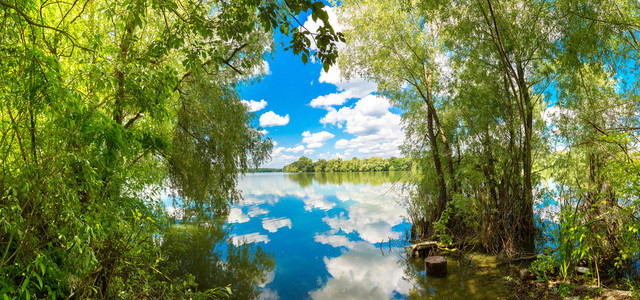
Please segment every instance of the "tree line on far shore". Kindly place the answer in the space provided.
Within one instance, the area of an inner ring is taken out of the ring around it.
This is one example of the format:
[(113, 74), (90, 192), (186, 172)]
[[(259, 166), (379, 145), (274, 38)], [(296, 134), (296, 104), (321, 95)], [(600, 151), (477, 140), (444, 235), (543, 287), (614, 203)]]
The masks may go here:
[(328, 160), (320, 159), (314, 162), (309, 158), (302, 156), (296, 161), (282, 168), (282, 172), (359, 172), (382, 171), (406, 171), (411, 169), (411, 160), (408, 158), (400, 158), (392, 157), (388, 158), (374, 157), (363, 159), (359, 159), (355, 157), (350, 160), (343, 160), (340, 158)]

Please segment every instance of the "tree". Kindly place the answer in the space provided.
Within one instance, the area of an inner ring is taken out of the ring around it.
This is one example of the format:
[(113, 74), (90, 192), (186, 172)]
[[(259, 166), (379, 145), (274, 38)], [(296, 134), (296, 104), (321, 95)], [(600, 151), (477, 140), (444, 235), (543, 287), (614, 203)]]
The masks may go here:
[[(430, 215), (418, 217), (421, 223), (436, 222), (449, 204), (458, 186), (455, 169), (451, 141), (456, 133), (455, 124), (447, 129), (446, 119), (446, 98), (442, 92), (445, 86), (440, 61), (444, 55), (442, 29), (437, 12), (418, 8), (432, 6), (426, 3), (422, 5), (391, 1), (344, 1), (340, 8), (340, 19), (346, 26), (347, 46), (341, 57), (340, 65), (347, 77), (357, 75), (373, 80), (378, 84), (379, 92), (387, 96), (397, 105), (407, 112), (403, 119), (408, 120), (407, 137), (411, 140), (407, 144), (407, 153), (423, 155), (426, 150), (431, 157), (429, 165), (421, 165), (424, 172), (435, 172), (434, 181), (437, 186), (436, 190), (424, 189), (422, 194), (432, 206)], [(423, 141), (429, 144), (426, 148)]]
[(320, 159), (314, 163), (314, 172), (326, 172), (327, 165), (327, 161), (324, 159)]
[[(205, 222), (207, 218), (222, 216), (240, 196), (236, 188), (237, 175), (266, 160), (272, 146), (249, 121), (254, 117), (241, 103), (236, 90), (237, 83), (252, 80), (252, 73), (259, 73), (264, 53), (272, 44), (272, 30), (291, 36), (290, 48), (305, 61), (312, 55), (328, 67), (337, 57), (335, 44), (343, 37), (332, 30), (322, 3), (309, 0), (280, 1), (258, 0), (236, 1), (86, 1), (64, 2), (1, 0), (0, 5), (0, 141), (0, 215), (0, 291), (14, 297), (70, 297), (112, 298), (121, 295), (143, 298), (183, 292), (157, 268), (162, 258), (154, 241), (172, 220), (154, 194), (168, 181), (176, 194), (174, 206), (178, 206), (184, 221)], [(305, 10), (324, 23), (316, 34), (299, 28), (296, 17)], [(312, 54), (309, 49), (313, 39), (318, 50)]]
[[(339, 15), (346, 28), (347, 43), (339, 62), (344, 76), (362, 76), (377, 83), (379, 91), (402, 109), (406, 140), (403, 150), (414, 162), (419, 174), (409, 188), (411, 198), (408, 209), (416, 232), (425, 237), (478, 243), (487, 250), (513, 255), (530, 245), (535, 232), (534, 205), (556, 201), (561, 202), (560, 224), (553, 228), (555, 242), (562, 246), (553, 257), (553, 261), (566, 276), (580, 259), (587, 257), (597, 271), (603, 261), (629, 272), (623, 265), (636, 264), (639, 246), (636, 184), (638, 172), (638, 80), (638, 34), (640, 28), (636, 5), (617, 1), (504, 1), (482, 0), (468, 2), (452, 1), (383, 1), (349, 0), (341, 3)], [(363, 160), (360, 168), (369, 169), (373, 161)], [(396, 159), (390, 158), (390, 168), (397, 169)]]

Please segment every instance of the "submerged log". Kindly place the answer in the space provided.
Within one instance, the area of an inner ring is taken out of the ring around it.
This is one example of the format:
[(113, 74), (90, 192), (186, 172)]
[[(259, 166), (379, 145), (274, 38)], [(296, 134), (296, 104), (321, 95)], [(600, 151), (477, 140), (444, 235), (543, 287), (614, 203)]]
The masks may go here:
[(447, 262), (445, 258), (441, 256), (430, 256), (425, 259), (425, 264), (426, 272), (427, 276), (434, 276), (438, 277), (443, 276), (447, 274)]

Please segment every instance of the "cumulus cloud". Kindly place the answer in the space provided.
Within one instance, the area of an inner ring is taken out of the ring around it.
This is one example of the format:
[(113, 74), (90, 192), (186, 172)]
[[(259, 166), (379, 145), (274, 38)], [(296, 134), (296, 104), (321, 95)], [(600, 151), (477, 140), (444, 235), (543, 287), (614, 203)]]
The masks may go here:
[[(327, 73), (322, 69), (319, 80), (320, 83), (326, 83), (334, 85), (338, 88), (338, 92), (320, 96), (311, 101), (310, 105), (315, 108), (326, 108), (338, 105), (343, 105), (348, 99), (360, 98), (376, 91), (377, 85), (360, 77), (355, 77), (344, 80), (341, 76), (341, 71), (338, 66), (333, 65)], [(324, 9), (328, 15), (330, 23), (336, 31), (344, 31), (344, 26), (338, 22), (335, 7), (325, 7)], [(309, 29), (311, 32), (316, 33), (320, 25), (320, 20), (315, 21), (308, 19), (304, 24), (305, 28)], [(338, 49), (342, 48), (346, 45), (340, 41), (337, 45)], [(312, 45), (312, 49), (315, 50), (315, 45)]]
[(253, 206), (249, 209), (248, 214), (250, 217), (254, 217), (260, 215), (268, 214), (269, 211), (258, 207), (257, 206)]
[(332, 66), (327, 73), (323, 69), (320, 74), (319, 82), (324, 83), (335, 85), (338, 89), (340, 91), (348, 92), (347, 97), (352, 98), (360, 98), (372, 93), (377, 90), (377, 85), (360, 77), (352, 77), (347, 80), (341, 77), (341, 69), (337, 66)]
[(334, 135), (326, 131), (322, 131), (317, 133), (313, 133), (313, 134), (308, 131), (306, 131), (302, 133), (303, 138), (301, 142), (307, 144), (307, 148), (318, 148), (323, 146), (324, 142), (334, 137)]
[(244, 215), (241, 208), (231, 208), (228, 217), (228, 222), (231, 223), (244, 223), (249, 221), (250, 219), (248, 216)]
[(331, 124), (345, 127), (345, 132), (357, 135), (369, 134), (378, 132), (386, 128), (397, 129), (399, 134), (401, 128), (400, 124), (401, 120), (400, 116), (394, 114), (389, 111), (390, 105), (387, 99), (383, 97), (374, 95), (369, 95), (359, 100), (354, 107), (343, 107), (338, 110), (330, 108), (327, 114), (319, 121), (323, 124)]
[(289, 116), (288, 114), (283, 117), (283, 116), (278, 115), (272, 111), (268, 111), (260, 116), (259, 121), (260, 122), (260, 126), (264, 127), (283, 126), (289, 123)]
[(262, 220), (262, 225), (264, 229), (272, 233), (277, 232), (279, 228), (288, 227), (290, 230), (292, 226), (292, 223), (290, 219), (282, 217), (283, 218), (270, 218)]
[(392, 255), (382, 256), (379, 250), (374, 245), (364, 242), (352, 242), (344, 237), (336, 236), (315, 236), (317, 242), (331, 245), (335, 247), (348, 247), (348, 251), (340, 256), (333, 258), (323, 258), (331, 277), (323, 287), (310, 293), (312, 299), (334, 299), (338, 298), (359, 299), (392, 299), (395, 292), (402, 294), (407, 294), (411, 288), (409, 284), (404, 278), (404, 272), (398, 265), (397, 258)]
[(351, 78), (348, 80), (341, 78), (341, 70), (335, 66), (330, 68), (328, 72), (321, 71), (319, 82), (331, 84), (337, 87), (338, 92), (319, 96), (315, 98), (310, 102), (310, 106), (317, 108), (323, 108), (327, 109), (333, 106), (343, 105), (347, 100), (364, 97), (376, 91), (377, 89), (377, 85), (362, 78), (358, 77)]
[(303, 151), (304, 155), (311, 155), (315, 153), (316, 152), (312, 149), (307, 149)]
[(305, 205), (304, 204), (304, 209), (307, 211), (311, 211), (314, 209), (318, 209), (326, 211), (332, 209), (337, 204), (326, 200), (323, 195), (310, 194), (304, 198), (303, 201)]
[(305, 150), (305, 146), (301, 145), (297, 145), (299, 146), (288, 148), (284, 148), (283, 151), (288, 152), (297, 153), (302, 151)]
[(241, 102), (247, 106), (251, 112), (254, 112), (259, 111), (263, 109), (267, 106), (267, 102), (263, 99), (259, 100), (261, 101), (249, 100), (250, 101), (245, 100), (241, 100)]
[(357, 153), (367, 156), (380, 156), (384, 157), (395, 156), (400, 156), (399, 146), (402, 144), (403, 136), (400, 116), (390, 112), (391, 105), (388, 100), (384, 97), (373, 95), (369, 95), (359, 100), (353, 107), (343, 107), (338, 110), (329, 107), (327, 114), (319, 121), (323, 124), (328, 125), (333, 125), (343, 129), (343, 131), (356, 136), (351, 139), (341, 139), (335, 142), (335, 149), (346, 149), (345, 154), (349, 155)]
[[(363, 78), (353, 75), (349, 78), (344, 78), (342, 72), (338, 66), (332, 66), (327, 72), (321, 71), (318, 81), (321, 83), (330, 84), (336, 87), (337, 91), (316, 97), (309, 103), (311, 107), (326, 109), (328, 113), (319, 121), (325, 125), (333, 125), (354, 136), (353, 138), (346, 138), (339, 140), (336, 144), (336, 149), (344, 149), (344, 156), (356, 155), (360, 157), (373, 156), (380, 156), (385, 157), (402, 155), (399, 149), (404, 135), (402, 131), (400, 116), (390, 112), (391, 105), (386, 98), (373, 95), (377, 90), (376, 84)], [(345, 29), (338, 21), (335, 7), (324, 7), (331, 23), (338, 32)], [(316, 32), (320, 25), (319, 21), (315, 22), (309, 19), (304, 24), (310, 31)], [(352, 99), (358, 99), (354, 105), (342, 107)], [(344, 48), (344, 43), (338, 43), (338, 48)], [(314, 148), (311, 143), (306, 148)]]

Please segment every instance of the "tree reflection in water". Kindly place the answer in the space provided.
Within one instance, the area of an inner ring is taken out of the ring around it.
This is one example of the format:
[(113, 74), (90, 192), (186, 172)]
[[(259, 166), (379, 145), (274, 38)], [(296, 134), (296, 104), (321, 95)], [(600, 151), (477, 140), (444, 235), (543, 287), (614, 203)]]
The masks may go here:
[(272, 254), (265, 251), (254, 243), (235, 243), (229, 236), (230, 227), (225, 225), (225, 218), (219, 218), (205, 223), (195, 224), (182, 223), (171, 226), (163, 236), (161, 248), (165, 259), (164, 263), (166, 268), (170, 270), (169, 278), (185, 278), (190, 274), (194, 275), (199, 290), (203, 291), (207, 289), (231, 285), (233, 299), (256, 299), (260, 293), (259, 286), (264, 284), (268, 273), (274, 271), (275, 261)]
[(295, 182), (304, 188), (311, 185), (314, 181), (321, 185), (331, 184), (339, 186), (345, 183), (360, 185), (367, 184), (373, 186), (378, 186), (392, 182), (392, 183), (398, 181), (407, 172), (395, 171), (386, 171), (382, 172), (329, 172), (307, 173), (286, 173), (287, 178)]

